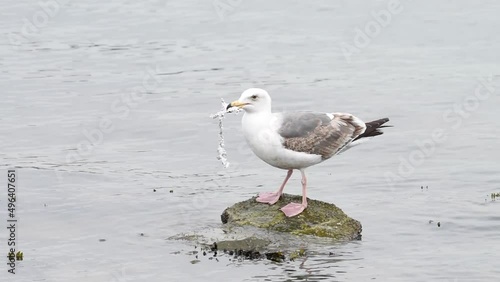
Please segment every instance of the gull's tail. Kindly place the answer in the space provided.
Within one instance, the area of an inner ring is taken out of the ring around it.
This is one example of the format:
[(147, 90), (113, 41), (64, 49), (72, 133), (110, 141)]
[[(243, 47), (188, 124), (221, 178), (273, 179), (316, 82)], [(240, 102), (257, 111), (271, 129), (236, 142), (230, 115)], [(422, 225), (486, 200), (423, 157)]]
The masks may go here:
[(360, 135), (356, 138), (347, 146), (338, 153), (341, 153), (358, 145), (361, 144), (375, 136), (382, 135), (383, 133), (384, 132), (380, 129), (382, 128), (389, 127), (393, 127), (389, 125), (383, 125), (389, 121), (388, 117), (383, 119), (381, 119), (365, 123), (366, 127), (366, 130)]
[(363, 138), (378, 136), (383, 134), (382, 128), (389, 127), (393, 127), (389, 125), (383, 125), (389, 121), (389, 118), (383, 118), (377, 120), (366, 123), (365, 122), (366, 128), (365, 132), (353, 140), (353, 142)]

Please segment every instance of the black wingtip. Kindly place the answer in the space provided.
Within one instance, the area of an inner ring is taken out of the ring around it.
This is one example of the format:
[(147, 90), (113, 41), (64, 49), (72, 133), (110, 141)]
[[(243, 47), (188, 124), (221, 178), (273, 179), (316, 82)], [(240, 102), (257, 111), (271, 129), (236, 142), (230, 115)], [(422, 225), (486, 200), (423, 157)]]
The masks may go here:
[(384, 134), (382, 133), (384, 132), (379, 129), (389, 127), (394, 127), (391, 125), (384, 125), (385, 123), (389, 122), (389, 118), (384, 118), (376, 120), (366, 123), (365, 122), (366, 128), (365, 132), (357, 137), (354, 141), (363, 138), (368, 137), (372, 137), (376, 136)]

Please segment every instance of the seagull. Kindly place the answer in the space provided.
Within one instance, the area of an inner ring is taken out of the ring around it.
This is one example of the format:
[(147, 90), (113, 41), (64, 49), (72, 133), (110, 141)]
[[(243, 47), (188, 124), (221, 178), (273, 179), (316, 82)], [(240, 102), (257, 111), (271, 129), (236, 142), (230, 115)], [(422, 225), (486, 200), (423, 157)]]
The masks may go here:
[(271, 98), (267, 91), (257, 88), (251, 88), (244, 91), (238, 100), (234, 101), (227, 105), (226, 111), (234, 107), (245, 110), (242, 120), (242, 130), (248, 145), (257, 156), (269, 165), (282, 169), (287, 170), (287, 174), (280, 188), (275, 192), (260, 193), (256, 201), (273, 205), (280, 199), (286, 184), (295, 169), (301, 171), (302, 197), (302, 203), (290, 203), (280, 209), (288, 218), (298, 215), (307, 208), (307, 180), (305, 172), (306, 168), (318, 164), (371, 138), (383, 134), (381, 128), (390, 127), (384, 124), (390, 120), (385, 118), (366, 123), (349, 113), (284, 112), (276, 113), (271, 112)]

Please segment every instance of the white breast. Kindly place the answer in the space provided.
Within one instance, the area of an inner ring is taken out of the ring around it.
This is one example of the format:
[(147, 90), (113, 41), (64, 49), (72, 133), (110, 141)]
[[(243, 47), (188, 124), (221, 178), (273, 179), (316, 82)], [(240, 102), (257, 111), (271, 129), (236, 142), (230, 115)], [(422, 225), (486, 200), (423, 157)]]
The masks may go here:
[(301, 152), (297, 152), (286, 149), (282, 146), (283, 138), (278, 134), (278, 130), (281, 124), (281, 121), (278, 116), (272, 114), (258, 113), (245, 113), (242, 120), (243, 133), (248, 144), (252, 150), (260, 159), (273, 166), (284, 169), (296, 169), (305, 168), (318, 163), (322, 161), (321, 155), (313, 155)]

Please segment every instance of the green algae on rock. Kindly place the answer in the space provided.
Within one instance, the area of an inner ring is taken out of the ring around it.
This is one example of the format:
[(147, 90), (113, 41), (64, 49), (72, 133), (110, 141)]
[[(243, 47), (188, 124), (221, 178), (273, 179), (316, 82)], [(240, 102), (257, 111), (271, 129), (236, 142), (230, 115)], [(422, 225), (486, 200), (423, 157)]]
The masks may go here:
[(294, 217), (288, 218), (280, 211), (280, 208), (291, 202), (300, 202), (302, 196), (283, 194), (279, 201), (275, 205), (270, 205), (257, 202), (255, 197), (245, 201), (237, 203), (225, 210), (221, 216), (222, 222), (230, 226), (251, 226), (268, 230), (288, 233), (296, 235), (308, 235), (332, 238), (338, 240), (352, 240), (360, 238), (362, 229), (360, 222), (349, 217), (339, 208), (332, 204), (320, 201), (308, 199), (308, 207), (300, 214)]
[(217, 245), (217, 248), (221, 250), (262, 250), (266, 248), (270, 243), (269, 241), (253, 237), (249, 237), (241, 240), (229, 240), (219, 241)]

